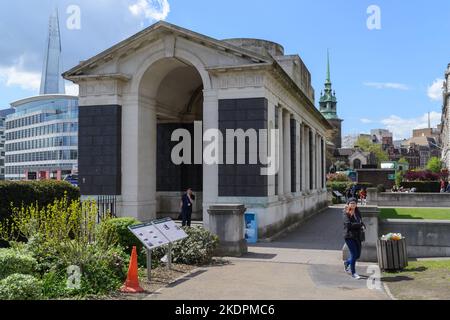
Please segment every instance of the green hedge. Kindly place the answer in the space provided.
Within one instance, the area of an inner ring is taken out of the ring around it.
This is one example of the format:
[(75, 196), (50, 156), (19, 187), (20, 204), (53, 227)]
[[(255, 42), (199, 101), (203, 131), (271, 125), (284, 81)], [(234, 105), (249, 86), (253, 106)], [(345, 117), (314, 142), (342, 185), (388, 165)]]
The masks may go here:
[(39, 300), (43, 298), (43, 285), (41, 281), (30, 275), (14, 274), (0, 281), (0, 300)]
[(401, 185), (402, 186), (407, 189), (416, 188), (417, 192), (430, 193), (439, 193), (440, 191), (440, 182), (426, 181), (416, 181), (412, 182), (402, 182)]
[(31, 275), (35, 273), (37, 268), (37, 261), (32, 256), (28, 254), (22, 253), (13, 249), (0, 249), (0, 280), (6, 278), (11, 275), (18, 273), (23, 274), (27, 274)]
[(53, 203), (54, 200), (63, 198), (66, 192), (69, 201), (74, 200), (78, 200), (80, 197), (80, 189), (67, 182), (61, 181), (48, 180), (46, 181), (30, 181), (12, 182), (8, 181), (4, 182), (0, 182), (0, 220), (7, 218), (11, 215), (11, 203), (15, 207), (19, 207), (37, 203), (41, 207)]
[(343, 194), (345, 194), (345, 191), (353, 185), (353, 182), (338, 182), (334, 181), (332, 182), (328, 182), (326, 187), (334, 191), (338, 191)]

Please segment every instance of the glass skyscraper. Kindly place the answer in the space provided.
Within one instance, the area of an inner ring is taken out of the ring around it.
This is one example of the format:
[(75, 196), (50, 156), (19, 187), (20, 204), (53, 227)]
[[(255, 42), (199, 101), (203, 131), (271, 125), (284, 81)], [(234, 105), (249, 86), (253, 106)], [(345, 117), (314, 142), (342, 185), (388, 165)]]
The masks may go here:
[(14, 113), (14, 109), (8, 109), (4, 110), (0, 110), (0, 181), (5, 179), (5, 155), (6, 149), (5, 151), (6, 139), (5, 132), (6, 120), (6, 116), (12, 113)]
[(50, 17), (41, 85), (40, 95), (13, 102), (11, 106), (15, 109), (15, 113), (6, 117), (5, 130), (6, 141), (5, 168), (5, 179), (10, 180), (18, 180), (63, 179), (65, 175), (77, 173), (78, 145), (78, 97), (65, 95), (64, 82), (62, 77), (61, 50), (61, 43), (58, 14), (56, 10)]

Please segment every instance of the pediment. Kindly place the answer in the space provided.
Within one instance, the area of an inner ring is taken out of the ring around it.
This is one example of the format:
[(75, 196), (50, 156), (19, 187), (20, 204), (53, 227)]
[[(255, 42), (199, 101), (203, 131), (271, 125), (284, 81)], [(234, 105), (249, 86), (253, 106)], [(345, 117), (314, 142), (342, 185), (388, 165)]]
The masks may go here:
[(108, 67), (115, 64), (122, 59), (132, 58), (137, 53), (157, 44), (163, 43), (167, 56), (172, 55), (171, 50), (175, 50), (175, 43), (191, 43), (193, 51), (205, 50), (205, 67), (213, 69), (217, 68), (272, 64), (274, 60), (270, 57), (242, 48), (236, 46), (221, 40), (214, 39), (198, 33), (164, 22), (158, 22), (110, 48), (98, 54), (74, 67), (63, 74), (64, 78), (69, 79), (81, 76), (100, 74), (121, 74), (118, 70), (113, 67)]

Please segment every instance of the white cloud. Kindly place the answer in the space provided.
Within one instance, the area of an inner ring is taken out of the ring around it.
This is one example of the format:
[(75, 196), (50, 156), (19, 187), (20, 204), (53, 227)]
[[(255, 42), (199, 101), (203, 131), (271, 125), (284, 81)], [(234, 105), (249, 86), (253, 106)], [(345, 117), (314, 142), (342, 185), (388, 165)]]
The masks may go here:
[(359, 120), (361, 121), (361, 122), (365, 124), (369, 124), (374, 122), (373, 121), (369, 119), (365, 118), (363, 118)]
[[(381, 122), (389, 131), (393, 132), (395, 140), (400, 140), (410, 138), (412, 135), (412, 130), (415, 129), (428, 128), (428, 112), (422, 116), (415, 118), (402, 118), (398, 116), (394, 115), (382, 120)], [(441, 113), (435, 112), (430, 112), (431, 126), (434, 127), (441, 123)]]
[(137, 0), (133, 5), (129, 6), (129, 10), (133, 15), (138, 16), (144, 15), (146, 18), (154, 21), (165, 20), (170, 12), (170, 6), (168, 0)]
[(410, 90), (410, 89), (407, 85), (399, 83), (381, 82), (366, 82), (362, 84), (366, 85), (364, 86), (373, 87), (379, 89), (387, 89), (404, 90), (402, 91)]
[(427, 92), (429, 98), (434, 101), (439, 101), (443, 99), (443, 95), (442, 97), (443, 91), (443, 85), (444, 79), (441, 79), (439, 78), (435, 80), (432, 85), (429, 86)]
[(0, 83), (2, 83), (9, 87), (17, 86), (24, 90), (33, 91), (39, 91), (41, 79), (41, 72), (34, 72), (25, 70), (24, 65), (24, 56), (21, 56), (16, 63), (10, 66), (0, 66)]
[(66, 81), (65, 84), (65, 90), (67, 95), (79, 96), (79, 85)]

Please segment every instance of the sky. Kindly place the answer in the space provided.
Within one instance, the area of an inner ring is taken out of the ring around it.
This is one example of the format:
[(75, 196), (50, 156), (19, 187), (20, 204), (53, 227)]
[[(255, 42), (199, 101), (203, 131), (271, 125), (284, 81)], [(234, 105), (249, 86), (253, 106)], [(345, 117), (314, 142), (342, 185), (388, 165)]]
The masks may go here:
[[(386, 128), (392, 131), (396, 140), (410, 137), (412, 129), (427, 127), (429, 112), (433, 127), (440, 123), (442, 104), (441, 88), (446, 68), (450, 61), (450, 1), (446, 0), (313, 0), (226, 0), (95, 0), (4, 0), (0, 13), (0, 109), (5, 108), (12, 102), (38, 93), (47, 33), (48, 18), (55, 6), (59, 8), (62, 41), (64, 71), (158, 21), (163, 20), (218, 39), (242, 37), (267, 39), (282, 44), (286, 54), (299, 54), (311, 72), (317, 105), (326, 75), (326, 55), (329, 48), (331, 57), (331, 77), (338, 100), (338, 116), (343, 119), (343, 134), (367, 133), (373, 128)], [(77, 93), (77, 88), (67, 82), (67, 93)]]

